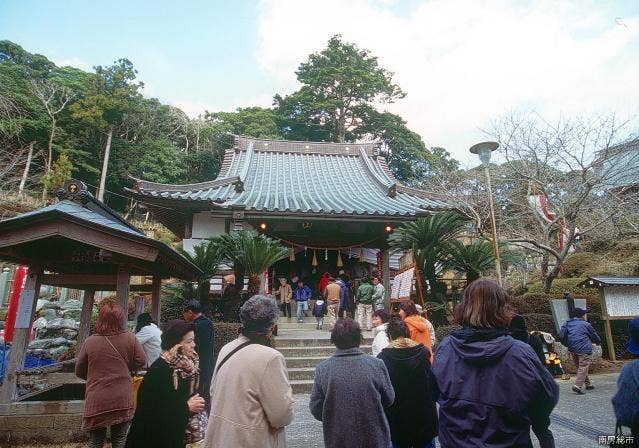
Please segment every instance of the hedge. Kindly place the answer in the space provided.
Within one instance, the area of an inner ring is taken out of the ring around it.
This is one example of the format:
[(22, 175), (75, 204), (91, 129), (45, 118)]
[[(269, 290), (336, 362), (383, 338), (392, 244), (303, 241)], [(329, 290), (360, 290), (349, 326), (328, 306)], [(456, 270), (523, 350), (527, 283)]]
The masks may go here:
[(547, 314), (533, 313), (525, 314), (522, 315), (526, 323), (527, 328), (529, 332), (534, 331), (540, 331), (549, 333), (555, 335), (557, 333), (555, 329), (554, 321), (551, 315)]
[(217, 322), (213, 322), (214, 332), (214, 351), (216, 359), (217, 355), (222, 347), (231, 341), (237, 338), (239, 333), (240, 325), (239, 323)]
[(462, 328), (460, 325), (441, 325), (435, 327), (435, 332), (438, 343), (442, 341), (444, 337), (445, 337), (458, 330)]
[(519, 297), (511, 297), (508, 301), (509, 305), (519, 314), (551, 314), (551, 309), (550, 304), (551, 296), (541, 293), (532, 293), (528, 292)]

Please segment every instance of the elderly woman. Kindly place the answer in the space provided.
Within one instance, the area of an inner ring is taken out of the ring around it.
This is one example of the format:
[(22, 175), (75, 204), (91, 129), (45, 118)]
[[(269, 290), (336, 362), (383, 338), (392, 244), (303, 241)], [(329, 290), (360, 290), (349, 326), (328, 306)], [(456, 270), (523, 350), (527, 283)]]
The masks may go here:
[(278, 306), (274, 299), (260, 295), (255, 295), (245, 302), (240, 309), (241, 334), (238, 338), (222, 347), (219, 353), (211, 386), (211, 413), (205, 439), (205, 448), (223, 447), (262, 448), (286, 446), (284, 428), (293, 420), (293, 407), (292, 392), (283, 355), (272, 347), (273, 341), (272, 332), (279, 315)]
[(126, 443), (126, 448), (141, 448), (145, 447), (164, 448), (177, 448), (185, 446), (184, 438), (189, 417), (201, 412), (205, 405), (204, 399), (195, 393), (198, 386), (198, 365), (195, 347), (194, 325), (190, 322), (179, 320), (174, 320), (169, 322), (161, 337), (162, 354), (148, 370), (140, 387), (136, 412)]
[(388, 372), (382, 360), (367, 355), (359, 348), (362, 339), (361, 330), (357, 322), (349, 318), (337, 320), (331, 332), (331, 341), (337, 348), (335, 355), (316, 366), (315, 379), (309, 405), (312, 415), (318, 420), (323, 422), (324, 443), (327, 448), (339, 448), (343, 447), (356, 448), (389, 448), (391, 444), (390, 430), (384, 410), (392, 404), (395, 396)]
[(93, 334), (85, 341), (77, 357), (75, 368), (75, 374), (86, 381), (85, 404), (82, 430), (89, 431), (89, 448), (100, 448), (104, 445), (107, 427), (111, 427), (111, 447), (116, 448), (124, 447), (126, 436), (133, 414), (133, 386), (131, 371), (144, 367), (146, 363), (146, 357), (141, 346), (133, 334), (126, 331), (124, 327), (124, 312), (118, 302), (104, 301), (101, 305)]
[(524, 448), (530, 446), (531, 419), (542, 418), (541, 414), (533, 417), (529, 413), (531, 409), (545, 409), (548, 415), (557, 402), (559, 390), (553, 378), (530, 346), (509, 336), (510, 316), (506, 309), (507, 292), (493, 280), (480, 279), (473, 282), (465, 289), (462, 302), (456, 310), (455, 316), (462, 329), (443, 339), (438, 348), (433, 369), (440, 393), (439, 430), (439, 441), (442, 448), (454, 448), (472, 446), (488, 448)]

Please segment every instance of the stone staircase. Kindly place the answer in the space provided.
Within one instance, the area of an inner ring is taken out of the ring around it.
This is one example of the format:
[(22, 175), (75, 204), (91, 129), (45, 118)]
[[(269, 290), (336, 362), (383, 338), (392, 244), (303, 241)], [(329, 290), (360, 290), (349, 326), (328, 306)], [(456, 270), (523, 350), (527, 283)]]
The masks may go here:
[[(278, 335), (276, 339), (276, 349), (284, 355), (288, 370), (289, 378), (294, 394), (310, 394), (314, 380), (315, 368), (319, 363), (328, 358), (334, 353), (335, 347), (330, 341), (330, 334), (327, 330), (328, 324), (325, 318), (324, 330), (316, 330), (315, 319), (306, 317), (304, 323), (297, 323), (294, 317), (290, 323), (285, 319), (281, 319), (278, 323)], [(372, 333), (365, 332), (364, 344), (360, 347), (366, 352), (371, 353)]]

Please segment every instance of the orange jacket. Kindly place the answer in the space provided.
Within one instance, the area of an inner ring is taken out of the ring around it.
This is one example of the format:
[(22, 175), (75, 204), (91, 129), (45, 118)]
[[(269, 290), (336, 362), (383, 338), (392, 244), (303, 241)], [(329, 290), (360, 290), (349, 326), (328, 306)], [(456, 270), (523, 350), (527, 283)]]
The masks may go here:
[(430, 352), (431, 365), (433, 361), (432, 343), (427, 320), (418, 315), (409, 315), (404, 320), (410, 332), (410, 338), (416, 342), (424, 345)]

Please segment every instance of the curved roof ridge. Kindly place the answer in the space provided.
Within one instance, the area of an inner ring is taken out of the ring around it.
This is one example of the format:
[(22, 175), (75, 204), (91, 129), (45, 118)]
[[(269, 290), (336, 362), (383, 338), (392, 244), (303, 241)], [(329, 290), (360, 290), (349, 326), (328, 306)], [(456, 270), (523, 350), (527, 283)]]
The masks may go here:
[(280, 140), (262, 139), (238, 135), (234, 135), (234, 151), (246, 151), (251, 141), (255, 144), (253, 150), (260, 152), (283, 152), (307, 154), (319, 153), (320, 154), (331, 154), (357, 156), (359, 149), (364, 149), (368, 155), (374, 155), (378, 153), (380, 142), (352, 142), (344, 143)]
[(241, 181), (239, 176), (219, 178), (209, 181), (187, 184), (170, 184), (158, 183), (150, 181), (146, 181), (132, 176), (127, 177), (134, 182), (133, 190), (137, 191), (150, 190), (156, 190), (167, 192), (183, 192), (204, 190), (223, 186)]

